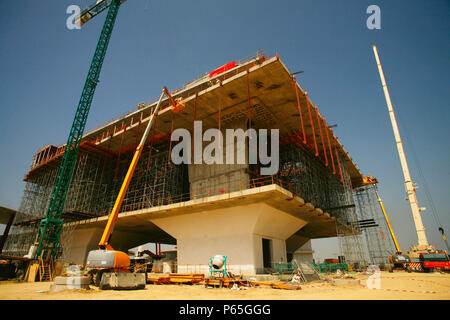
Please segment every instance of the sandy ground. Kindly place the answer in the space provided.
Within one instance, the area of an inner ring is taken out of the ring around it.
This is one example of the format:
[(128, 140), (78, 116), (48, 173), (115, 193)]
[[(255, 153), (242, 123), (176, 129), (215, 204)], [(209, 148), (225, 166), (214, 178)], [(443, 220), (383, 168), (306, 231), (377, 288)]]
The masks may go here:
[[(121, 300), (247, 300), (327, 300), (331, 299), (348, 300), (411, 300), (415, 299), (450, 300), (450, 274), (433, 273), (429, 274), (400, 272), (388, 273), (382, 272), (381, 277), (381, 289), (373, 290), (360, 286), (337, 287), (325, 281), (320, 281), (301, 286), (302, 290), (285, 290), (257, 287), (246, 290), (234, 290), (223, 288), (210, 289), (200, 285), (147, 285), (145, 290), (129, 291), (101, 291), (91, 285), (92, 290), (68, 290), (57, 292), (48, 292), (51, 283), (47, 282), (26, 283), (8, 282), (0, 282), (0, 300), (110, 300), (114, 299)], [(359, 274), (354, 276), (361, 280), (362, 285), (366, 283), (367, 275)]]

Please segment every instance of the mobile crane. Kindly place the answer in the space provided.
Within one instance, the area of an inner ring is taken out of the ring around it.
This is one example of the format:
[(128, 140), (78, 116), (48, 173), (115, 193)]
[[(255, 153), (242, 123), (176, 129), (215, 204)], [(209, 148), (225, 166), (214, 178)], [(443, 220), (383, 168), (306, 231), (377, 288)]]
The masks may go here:
[[(378, 52), (374, 44), (373, 50), (378, 69), (383, 90), (393, 130), (398, 153), (403, 173), (405, 187), (407, 194), (407, 199), (409, 202), (417, 236), (418, 244), (410, 247), (410, 250), (407, 255), (411, 261), (406, 267), (409, 272), (412, 268), (418, 271), (428, 271), (437, 268), (450, 270), (450, 260), (447, 252), (437, 250), (428, 242), (421, 215), (422, 211), (427, 209), (419, 206), (416, 195), (416, 188), (411, 178), (400, 134), (395, 115), (385, 78)], [(448, 246), (442, 226), (439, 226), (439, 231), (442, 235), (444, 242)], [(398, 245), (396, 244), (397, 251), (399, 251)], [(392, 259), (394, 263), (394, 255)]]
[(378, 69), (383, 90), (393, 130), (398, 153), (403, 173), (405, 189), (407, 194), (407, 200), (409, 201), (415, 229), (417, 235), (418, 245), (410, 247), (409, 255), (413, 260), (418, 258), (421, 253), (435, 253), (436, 251), (434, 247), (428, 242), (421, 215), (422, 210), (423, 211), (427, 209), (424, 207), (419, 207), (416, 195), (416, 188), (411, 178), (400, 134), (392, 104), (378, 53), (376, 46), (374, 44), (373, 50)]
[(155, 119), (158, 114), (163, 96), (167, 95), (172, 112), (177, 112), (184, 108), (181, 98), (174, 99), (166, 87), (164, 87), (158, 102), (150, 117), (149, 121), (139, 144), (136, 149), (124, 179), (103, 233), (98, 245), (99, 249), (90, 251), (88, 254), (86, 266), (92, 276), (93, 283), (101, 289), (140, 289), (145, 288), (146, 281), (144, 273), (134, 273), (129, 271), (130, 263), (130, 258), (126, 253), (114, 250), (109, 242), (124, 198), (146, 141)]

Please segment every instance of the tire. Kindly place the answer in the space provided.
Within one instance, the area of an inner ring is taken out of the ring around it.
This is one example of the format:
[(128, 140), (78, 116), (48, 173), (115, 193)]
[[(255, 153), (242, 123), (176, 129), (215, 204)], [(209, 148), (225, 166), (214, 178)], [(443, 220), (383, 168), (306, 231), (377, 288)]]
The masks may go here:
[(393, 273), (393, 266), (392, 265), (388, 265), (387, 267), (387, 271), (390, 273)]
[(88, 273), (90, 277), (90, 284), (95, 285), (95, 280), (96, 274), (98, 270), (96, 269), (92, 269), (94, 270), (90, 270)]
[(107, 270), (100, 270), (96, 272), (94, 281), (94, 285), (98, 287), (100, 287), (101, 280), (102, 276)]
[(410, 266), (407, 266), (406, 269), (407, 272), (410, 273), (412, 272), (412, 270)]

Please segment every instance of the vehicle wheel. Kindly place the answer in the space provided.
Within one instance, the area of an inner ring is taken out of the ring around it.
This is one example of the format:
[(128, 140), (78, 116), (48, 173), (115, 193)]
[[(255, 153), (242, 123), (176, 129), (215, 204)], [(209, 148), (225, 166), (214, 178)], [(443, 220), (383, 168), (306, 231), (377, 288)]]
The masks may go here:
[(100, 270), (96, 272), (94, 282), (95, 286), (99, 287), (100, 285), (101, 280), (103, 273), (105, 273), (106, 270)]
[(98, 270), (94, 269), (93, 270), (89, 270), (88, 273), (88, 274), (90, 278), (90, 284), (95, 285), (95, 280), (96, 274)]
[(393, 273), (393, 266), (392, 265), (388, 265), (387, 267), (387, 271), (390, 273)]
[(409, 273), (413, 272), (412, 271), (411, 267), (409, 266), (407, 266), (406, 271)]

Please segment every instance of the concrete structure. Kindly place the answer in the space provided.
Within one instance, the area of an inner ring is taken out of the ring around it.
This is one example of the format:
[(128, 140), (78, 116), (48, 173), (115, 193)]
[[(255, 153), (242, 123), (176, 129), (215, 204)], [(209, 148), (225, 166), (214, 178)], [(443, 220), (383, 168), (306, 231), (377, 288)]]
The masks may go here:
[(314, 255), (314, 250), (312, 250), (311, 241), (308, 241), (302, 246), (296, 250), (293, 254), (293, 259), (299, 263), (312, 263), (314, 262), (313, 253)]
[[(125, 199), (111, 242), (114, 248), (124, 251), (148, 242), (157, 242), (177, 245), (178, 272), (186, 272), (189, 265), (202, 265), (206, 274), (208, 259), (217, 254), (227, 254), (231, 272), (249, 275), (267, 272), (277, 262), (288, 262), (302, 246), (310, 251), (310, 239), (338, 236), (336, 221), (340, 222), (347, 234), (355, 234), (351, 224), (355, 220), (352, 190), (362, 184), (362, 175), (306, 93), (298, 84), (278, 56), (270, 58), (258, 54), (248, 60), (235, 62), (224, 67), (222, 72), (204, 75), (172, 93), (184, 99), (185, 109), (175, 113), (172, 107), (163, 107), (157, 118), (157, 123), (142, 155)], [(151, 109), (155, 106), (153, 102), (86, 134), (82, 143), (77, 168), (65, 208), (65, 230), (69, 231), (73, 240), (63, 246), (68, 260), (84, 264), (88, 250), (95, 249), (135, 146), (149, 119)], [(280, 171), (272, 176), (260, 176), (262, 164), (202, 164), (172, 165), (169, 154), (173, 144), (169, 138), (174, 129), (185, 128), (192, 132), (194, 120), (203, 121), (203, 129), (218, 128), (222, 131), (228, 128), (280, 129)], [(27, 184), (15, 228), (16, 237), (9, 243), (9, 252), (18, 254), (28, 250), (31, 241), (20, 241), (27, 234), (31, 239), (36, 230), (32, 222), (42, 219), (49, 191), (64, 148), (51, 146), (38, 152), (25, 179)]]

